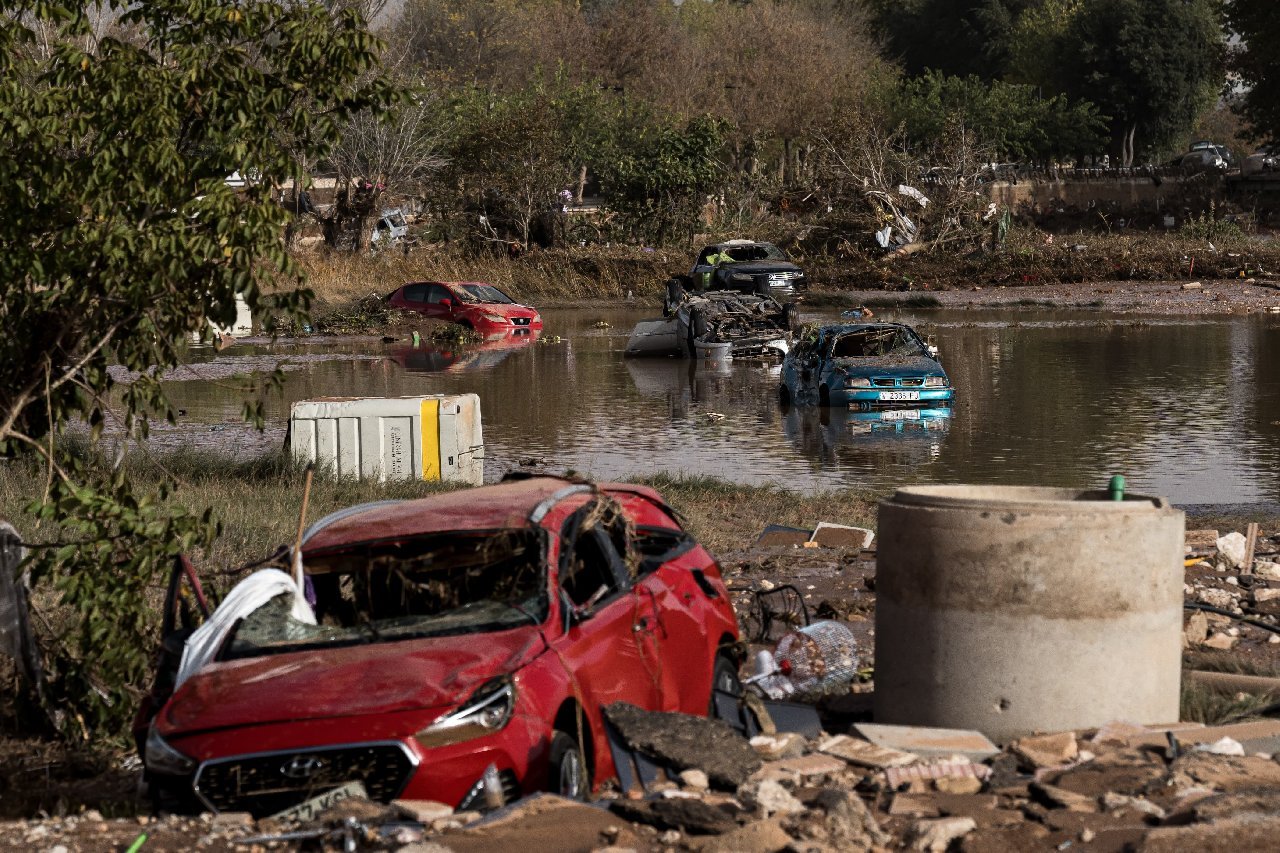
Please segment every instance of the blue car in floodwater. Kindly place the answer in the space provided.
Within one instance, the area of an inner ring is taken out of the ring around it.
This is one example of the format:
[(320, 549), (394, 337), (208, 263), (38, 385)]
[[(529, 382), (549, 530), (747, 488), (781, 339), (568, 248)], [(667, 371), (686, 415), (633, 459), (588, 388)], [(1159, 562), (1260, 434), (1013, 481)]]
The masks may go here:
[(783, 361), (779, 394), (782, 404), (833, 406), (861, 412), (949, 407), (954, 399), (954, 389), (934, 350), (908, 325), (897, 323), (849, 323), (824, 326), (794, 345)]

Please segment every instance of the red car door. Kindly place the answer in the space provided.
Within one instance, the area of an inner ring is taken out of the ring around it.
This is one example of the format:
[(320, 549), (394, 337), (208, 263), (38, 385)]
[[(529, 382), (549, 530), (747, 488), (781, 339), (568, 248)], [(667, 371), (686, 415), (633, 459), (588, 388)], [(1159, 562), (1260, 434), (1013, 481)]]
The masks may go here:
[(562, 599), (569, 607), (569, 628), (552, 645), (567, 670), (572, 673), (583, 702), (596, 710), (615, 701), (626, 701), (648, 709), (660, 709), (662, 672), (658, 663), (655, 636), (657, 621), (651, 596), (639, 594), (629, 583), (622, 559), (597, 521), (580, 527), (582, 519), (591, 515), (590, 506), (574, 514), (566, 524), (565, 548), (560, 561), (559, 580)]
[(457, 297), (446, 287), (440, 284), (432, 284), (428, 289), (423, 313), (430, 318), (446, 321), (453, 321), (453, 316), (457, 301)]

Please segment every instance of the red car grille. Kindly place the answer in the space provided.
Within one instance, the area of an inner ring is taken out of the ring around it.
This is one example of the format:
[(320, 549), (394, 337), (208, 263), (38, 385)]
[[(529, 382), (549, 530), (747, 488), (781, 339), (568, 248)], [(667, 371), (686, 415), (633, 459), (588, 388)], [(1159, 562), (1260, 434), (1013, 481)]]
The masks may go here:
[(526, 326), (530, 324), (532, 318), (524, 317), (513, 317), (511, 321), (512, 321), (513, 325), (520, 326)]
[(194, 781), (195, 792), (211, 808), (220, 811), (247, 811), (257, 816), (274, 814), (325, 792), (355, 781), (361, 781), (372, 800), (384, 802), (394, 799), (405, 787), (417, 763), (405, 746), (396, 741), (254, 754), (209, 761), (202, 765)]

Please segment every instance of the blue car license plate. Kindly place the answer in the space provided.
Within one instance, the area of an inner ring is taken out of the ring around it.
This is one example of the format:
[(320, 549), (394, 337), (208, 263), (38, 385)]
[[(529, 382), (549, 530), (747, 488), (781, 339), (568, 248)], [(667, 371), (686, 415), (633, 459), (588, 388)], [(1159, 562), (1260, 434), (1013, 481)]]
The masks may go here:
[(917, 401), (919, 398), (919, 391), (885, 391), (879, 393), (879, 401)]

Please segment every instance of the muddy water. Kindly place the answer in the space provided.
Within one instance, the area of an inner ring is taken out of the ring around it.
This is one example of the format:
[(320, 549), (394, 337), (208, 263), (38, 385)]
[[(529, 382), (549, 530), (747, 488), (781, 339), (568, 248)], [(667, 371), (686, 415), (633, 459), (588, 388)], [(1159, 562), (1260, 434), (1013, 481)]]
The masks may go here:
[(774, 483), (793, 489), (852, 486), (884, 489), (911, 481), (1101, 486), (1112, 473), (1124, 473), (1135, 490), (1165, 495), (1179, 503), (1280, 502), (1280, 317), (1189, 318), (1112, 316), (1089, 310), (959, 309), (901, 312), (894, 316), (935, 337), (957, 390), (957, 404), (949, 418), (871, 423), (844, 412), (778, 408), (778, 365), (746, 360), (705, 367), (674, 359), (628, 360), (621, 356), (630, 328), (646, 310), (611, 309), (546, 311), (547, 334), (564, 340), (512, 346), (486, 345), (467, 351), (361, 341), (328, 346), (233, 346), (195, 370), (223, 374), (256, 369), (268, 361), (306, 355), (286, 373), (284, 397), (268, 401), (271, 426), (264, 437), (249, 436), (238, 426), (239, 393), (225, 381), (191, 380), (170, 383), (173, 400), (187, 412), (170, 441), (190, 441), (247, 453), (281, 444), (290, 403), (325, 395), (384, 396), (476, 392), (482, 400), (487, 480), (521, 465), (559, 472), (569, 469), (607, 479), (656, 472), (712, 475), (743, 483)]

